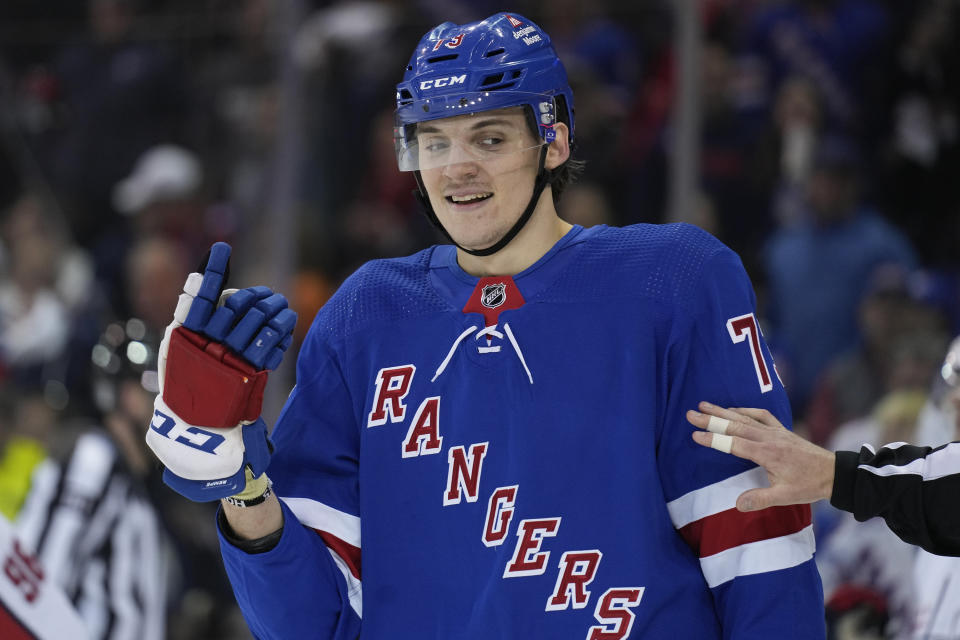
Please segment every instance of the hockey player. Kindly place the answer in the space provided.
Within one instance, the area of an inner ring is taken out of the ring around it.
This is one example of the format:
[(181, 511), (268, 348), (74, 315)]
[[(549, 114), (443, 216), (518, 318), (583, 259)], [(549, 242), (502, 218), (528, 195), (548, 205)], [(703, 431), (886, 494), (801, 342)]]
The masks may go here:
[(405, 258), (368, 263), (349, 278), (314, 320), (297, 362), (297, 381), (268, 443), (259, 404), (264, 376), (280, 361), (294, 323), (282, 297), (262, 288), (223, 291), (229, 247), (215, 244), (203, 273), (191, 273), (164, 342), (161, 387), (147, 441), (166, 466), (166, 482), (193, 500), (223, 499), (219, 521), (225, 565), (251, 629), (258, 638), (560, 638), (815, 639), (824, 637), (823, 602), (807, 505), (742, 514), (733, 507), (737, 494), (764, 481), (762, 468), (697, 446), (689, 438), (683, 413), (701, 397), (766, 407), (788, 424), (789, 406), (756, 322), (752, 289), (738, 258), (714, 238), (688, 225), (575, 228), (558, 218), (554, 204), (568, 178), (575, 127), (572, 91), (546, 33), (521, 15), (503, 13), (466, 25), (443, 23), (422, 38), (397, 89), (396, 145), (400, 170), (415, 172), (423, 206), (452, 242)]

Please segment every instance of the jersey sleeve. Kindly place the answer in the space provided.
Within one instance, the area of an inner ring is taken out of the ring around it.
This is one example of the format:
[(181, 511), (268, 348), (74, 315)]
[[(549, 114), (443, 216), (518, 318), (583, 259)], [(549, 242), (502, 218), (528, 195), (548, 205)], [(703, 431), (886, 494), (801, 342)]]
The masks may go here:
[(66, 595), (49, 576), (37, 558), (26, 550), (5, 518), (0, 515), (0, 561), (5, 569), (0, 573), (0, 637), (9, 640), (54, 640), (66, 638), (84, 640), (90, 637), (84, 624)]
[(32, 477), (31, 490), (16, 522), (18, 537), (43, 565), (45, 580), (71, 595), (91, 635), (95, 637), (120, 636), (134, 628), (142, 640), (158, 640), (165, 635), (166, 574), (163, 568), (165, 545), (155, 510), (139, 493), (118, 457), (118, 452), (106, 434), (100, 431), (89, 431), (80, 435), (63, 465), (49, 459), (38, 465)]
[(254, 634), (261, 639), (298, 637), (352, 639), (358, 636), (361, 621), (360, 532), (358, 482), (359, 437), (348, 390), (335, 350), (321, 334), (316, 320), (300, 353), (297, 365), (297, 383), (282, 411), (272, 435), (276, 450), (268, 471), (284, 513), (284, 529), (278, 544), (267, 553), (249, 554), (230, 544), (221, 532), (221, 547), (225, 566), (239, 604)]
[(809, 505), (778, 507), (743, 514), (735, 508), (736, 498), (746, 489), (768, 485), (765, 471), (751, 462), (701, 447), (691, 440), (692, 427), (684, 415), (704, 400), (725, 407), (760, 407), (769, 410), (785, 425), (791, 425), (790, 406), (755, 317), (755, 295), (740, 260), (734, 253), (717, 242), (717, 248), (687, 286), (679, 285), (663, 371), (666, 387), (658, 444), (658, 467), (673, 525), (698, 557), (703, 576), (714, 597), (715, 608), (726, 638), (751, 639), (778, 638), (813, 639), (825, 637), (822, 586), (813, 558), (815, 546)]
[(851, 512), (860, 522), (876, 516), (882, 517), (893, 532), (906, 542), (920, 546), (931, 553), (952, 556), (960, 556), (960, 512), (957, 508), (957, 496), (960, 491), (960, 442), (953, 442), (936, 448), (911, 446), (903, 443), (890, 444), (875, 451), (867, 444), (859, 452), (839, 451), (836, 455), (834, 485), (831, 502), (835, 507)]

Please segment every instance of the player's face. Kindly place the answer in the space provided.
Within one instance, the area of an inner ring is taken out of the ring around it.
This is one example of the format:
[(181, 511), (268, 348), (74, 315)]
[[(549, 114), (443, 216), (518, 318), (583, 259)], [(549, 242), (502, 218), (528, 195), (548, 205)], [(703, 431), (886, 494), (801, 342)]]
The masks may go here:
[(432, 121), (419, 125), (417, 133), (422, 177), (432, 206), (443, 226), (458, 244), (469, 249), (482, 249), (492, 245), (506, 234), (523, 212), (532, 195), (537, 172), (541, 142), (531, 133), (522, 108), (517, 107)]

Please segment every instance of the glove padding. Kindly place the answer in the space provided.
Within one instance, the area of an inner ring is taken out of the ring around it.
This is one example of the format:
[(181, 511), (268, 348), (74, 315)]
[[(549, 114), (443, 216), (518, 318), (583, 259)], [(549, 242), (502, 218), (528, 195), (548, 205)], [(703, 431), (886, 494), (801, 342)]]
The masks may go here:
[(239, 424), (229, 429), (212, 429), (195, 426), (183, 421), (164, 404), (162, 395), (157, 395), (154, 416), (146, 437), (149, 446), (164, 464), (163, 480), (171, 488), (191, 500), (199, 502), (212, 501), (242, 492), (246, 486), (245, 468), (249, 466), (255, 477), (259, 477), (267, 468), (273, 447), (268, 437), (265, 422), (260, 418), (251, 423)]
[(256, 477), (265, 472), (272, 449), (263, 420), (259, 418), (268, 371), (278, 366), (291, 342), (297, 315), (287, 307), (287, 299), (265, 287), (221, 291), (228, 275), (230, 248), (226, 243), (215, 243), (211, 249), (202, 273), (189, 274), (174, 314), (174, 321), (167, 327), (159, 352), (159, 388), (154, 417), (145, 440), (165, 466), (164, 483), (193, 501), (210, 501), (243, 492), (245, 484), (244, 469), (249, 466)]
[(267, 378), (267, 371), (257, 371), (224, 347), (180, 326), (172, 332), (167, 352), (166, 375), (177, 384), (167, 384), (162, 395), (170, 410), (191, 424), (217, 428), (231, 428), (242, 422), (254, 422), (261, 414), (262, 398)]

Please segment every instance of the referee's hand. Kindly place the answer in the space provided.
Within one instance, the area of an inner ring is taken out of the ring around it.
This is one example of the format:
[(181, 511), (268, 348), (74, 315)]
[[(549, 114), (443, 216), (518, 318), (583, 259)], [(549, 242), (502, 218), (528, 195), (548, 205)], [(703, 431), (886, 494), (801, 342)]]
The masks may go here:
[(701, 401), (698, 411), (687, 411), (688, 422), (705, 431), (695, 431), (691, 436), (698, 444), (753, 461), (766, 469), (771, 487), (748, 490), (738, 497), (736, 506), (739, 511), (755, 511), (774, 506), (810, 503), (831, 497), (834, 477), (835, 454), (811, 443), (787, 429), (768, 410), (752, 408), (726, 409)]

